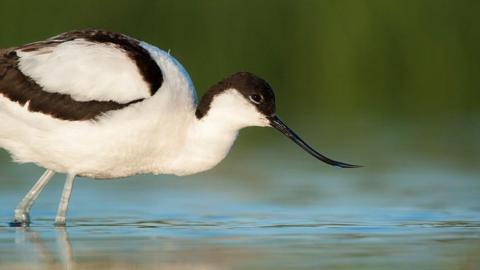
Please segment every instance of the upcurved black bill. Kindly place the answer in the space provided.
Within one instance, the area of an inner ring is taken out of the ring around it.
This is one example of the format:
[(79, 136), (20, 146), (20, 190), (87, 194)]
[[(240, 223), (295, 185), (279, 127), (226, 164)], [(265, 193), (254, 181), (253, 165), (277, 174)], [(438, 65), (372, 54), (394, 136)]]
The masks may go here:
[(288, 127), (276, 116), (271, 116), (273, 117), (268, 117), (271, 126), (278, 130), (289, 138), (306, 151), (313, 156), (318, 159), (330, 165), (342, 168), (357, 168), (362, 166), (349, 164), (333, 160), (321, 154), (315, 150), (311, 147), (305, 142), (292, 130)]

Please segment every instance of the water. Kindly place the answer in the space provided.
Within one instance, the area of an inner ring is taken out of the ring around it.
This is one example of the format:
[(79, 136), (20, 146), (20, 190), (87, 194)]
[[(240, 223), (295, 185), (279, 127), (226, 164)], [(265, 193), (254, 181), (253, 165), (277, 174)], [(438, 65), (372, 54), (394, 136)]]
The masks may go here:
[(15, 205), (42, 172), (34, 166), (8, 164), (6, 155), (2, 160), (0, 199), (0, 269), (112, 268), (119, 269), (143, 268), (148, 269), (430, 269), (480, 269), (480, 185), (477, 168), (418, 161), (395, 166), (381, 166), (352, 170), (343, 170), (322, 166), (293, 147), (280, 149), (274, 155), (270, 146), (260, 149), (234, 150), (231, 156), (215, 170), (195, 176), (181, 178), (170, 176), (139, 176), (120, 181), (91, 181), (81, 178), (76, 181), (66, 228), (56, 228), (52, 225), (63, 182), (63, 176), (57, 176), (40, 197), (31, 214), (33, 221), (31, 228), (12, 228), (8, 226)]

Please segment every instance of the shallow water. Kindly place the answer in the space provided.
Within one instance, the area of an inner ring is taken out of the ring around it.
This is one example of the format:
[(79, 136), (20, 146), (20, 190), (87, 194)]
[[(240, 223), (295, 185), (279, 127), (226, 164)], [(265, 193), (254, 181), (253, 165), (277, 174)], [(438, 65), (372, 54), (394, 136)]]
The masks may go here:
[(80, 269), (102, 267), (120, 269), (135, 268), (168, 269), (408, 269), (480, 269), (480, 184), (477, 168), (447, 164), (433, 165), (429, 162), (409, 162), (394, 166), (390, 164), (353, 170), (342, 170), (320, 165), (293, 147), (273, 155), (270, 147), (243, 152), (234, 150), (231, 156), (215, 170), (195, 176), (181, 178), (169, 176), (138, 176), (122, 181), (93, 181), (80, 178), (76, 181), (66, 228), (55, 228), (52, 224), (63, 183), (63, 176), (57, 176), (41, 195), (31, 212), (32, 224), (31, 228), (13, 228), (8, 226), (14, 207), (42, 171), (34, 166), (10, 164), (3, 154), (0, 187), (0, 269), (50, 269), (72, 267)]

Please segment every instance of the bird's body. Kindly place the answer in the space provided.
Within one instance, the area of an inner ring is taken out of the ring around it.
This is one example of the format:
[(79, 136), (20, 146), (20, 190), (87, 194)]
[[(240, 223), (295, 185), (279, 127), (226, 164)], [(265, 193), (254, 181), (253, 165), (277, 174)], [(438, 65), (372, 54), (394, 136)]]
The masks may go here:
[(16, 209), (16, 221), (23, 224), (28, 223), (28, 211), (34, 199), (55, 172), (68, 174), (68, 178), (57, 218), (57, 224), (65, 224), (66, 207), (75, 175), (99, 179), (124, 177), (144, 173), (186, 175), (208, 170), (216, 165), (227, 155), (240, 129), (249, 126), (274, 126), (316, 157), (334, 165), (346, 168), (350, 165), (330, 160), (311, 149), (276, 117), (273, 91), (265, 81), (248, 72), (237, 73), (215, 84), (198, 103), (194, 87), (187, 72), (171, 55), (153, 46), (121, 34), (97, 30), (84, 30), (65, 33), (49, 39), (15, 48), (0, 50), (0, 146), (10, 152), (15, 161), (34, 163), (48, 170)]
[[(236, 137), (236, 132), (209, 132), (208, 121), (196, 118), (195, 90), (188, 74), (172, 56), (157, 48), (139, 41), (137, 45), (143, 47), (161, 70), (162, 85), (151, 95), (148, 86), (135, 65), (128, 57), (128, 52), (113, 43), (104, 43), (86, 40), (79, 38), (53, 45), (36, 46), (35, 50), (29, 50), (32, 45), (4, 52), (5, 55), (14, 51), (18, 57), (16, 68), (40, 84), (42, 88), (39, 92), (68, 94), (76, 101), (85, 103), (93, 101), (116, 102), (123, 104), (142, 99), (120, 109), (106, 110), (92, 118), (82, 119), (81, 115), (75, 119), (29, 109), (30, 100), (22, 104), (0, 94), (0, 145), (9, 151), (17, 162), (31, 162), (60, 173), (67, 173), (95, 178), (119, 178), (141, 173), (169, 174), (186, 175), (209, 169), (224, 158)], [(125, 79), (116, 72), (126, 72)], [(96, 32), (96, 34), (107, 35), (111, 33)], [(125, 80), (119, 83), (117, 77)], [(85, 32), (86, 37), (92, 33)]]

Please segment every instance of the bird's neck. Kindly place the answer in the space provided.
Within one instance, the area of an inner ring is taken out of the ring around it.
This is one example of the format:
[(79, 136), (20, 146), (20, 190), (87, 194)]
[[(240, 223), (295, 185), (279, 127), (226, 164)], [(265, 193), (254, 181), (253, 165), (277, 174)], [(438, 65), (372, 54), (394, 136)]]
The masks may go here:
[(203, 117), (199, 118), (193, 115), (189, 125), (186, 130), (184, 142), (180, 149), (174, 162), (170, 165), (175, 175), (188, 175), (208, 170), (212, 168), (225, 158), (232, 146), (237, 136), (239, 131), (243, 126), (231, 121), (229, 117), (227, 117), (221, 113), (213, 111)]
[(216, 165), (225, 158), (233, 144), (238, 134), (239, 130), (245, 127), (255, 125), (264, 126), (263, 121), (254, 122), (260, 118), (258, 111), (245, 100), (238, 91), (230, 89), (212, 97), (212, 92), (208, 91), (203, 97), (195, 112), (191, 112), (189, 121), (185, 130), (185, 135), (181, 145), (175, 148), (181, 150), (176, 153), (176, 157), (171, 165), (175, 174), (183, 175), (196, 173), (210, 169)]

